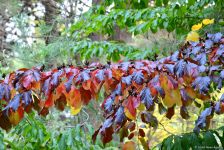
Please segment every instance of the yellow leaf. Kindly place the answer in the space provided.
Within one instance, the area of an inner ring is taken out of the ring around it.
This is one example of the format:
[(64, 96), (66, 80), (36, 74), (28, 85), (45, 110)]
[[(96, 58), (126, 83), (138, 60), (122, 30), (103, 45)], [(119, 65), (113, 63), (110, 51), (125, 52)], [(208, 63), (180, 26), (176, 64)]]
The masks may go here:
[(205, 25), (213, 24), (214, 23), (214, 19), (203, 19), (202, 23)]
[(78, 108), (71, 107), (71, 114), (73, 115), (77, 115), (80, 111), (82, 107), (78, 107)]
[(130, 119), (133, 120), (135, 120), (135, 116), (132, 115), (129, 110), (125, 107), (124, 110), (125, 115)]
[(65, 30), (65, 24), (63, 24), (59, 26), (59, 31), (61, 32)]
[(199, 41), (199, 34), (197, 32), (191, 31), (193, 32), (188, 33), (186, 40), (187, 41), (191, 41), (195, 42)]
[(178, 104), (176, 105), (180, 106), (182, 105), (181, 96), (179, 90), (180, 89), (176, 89), (174, 90), (168, 90), (166, 94), (164, 99), (163, 100), (164, 105), (168, 107), (169, 108), (173, 106), (174, 104)]
[(192, 26), (192, 31), (194, 31), (198, 30), (202, 27), (202, 23), (197, 24)]
[(145, 105), (142, 103), (141, 102), (137, 109), (141, 112), (145, 110)]
[(17, 125), (22, 119), (24, 116), (24, 111), (22, 107), (21, 106), (15, 111), (10, 112), (9, 119), (9, 120), (13, 125)]

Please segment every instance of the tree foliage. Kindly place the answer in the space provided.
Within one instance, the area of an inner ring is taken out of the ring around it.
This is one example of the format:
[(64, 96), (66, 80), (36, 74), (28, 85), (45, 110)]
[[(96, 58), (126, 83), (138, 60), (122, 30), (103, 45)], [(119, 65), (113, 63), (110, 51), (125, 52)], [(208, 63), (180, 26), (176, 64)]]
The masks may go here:
[(172, 135), (167, 138), (159, 145), (160, 149), (170, 150), (171, 149), (182, 149), (186, 150), (191, 149), (211, 148), (223, 148), (224, 146), (224, 140), (223, 127), (220, 128), (216, 130), (210, 130), (206, 132), (201, 132), (199, 137), (197, 134), (190, 132), (192, 133), (188, 133), (180, 135)]
[[(30, 69), (23, 68), (9, 74), (1, 81), (0, 86), (1, 111), (0, 116), (1, 121), (0, 124), (1, 128), (8, 130), (13, 126), (18, 124), (24, 116), (25, 112), (29, 113), (33, 109), (37, 111), (41, 115), (46, 116), (49, 112), (49, 108), (54, 106), (60, 110), (64, 109), (66, 105), (70, 106), (74, 114), (78, 114), (83, 105), (87, 105), (92, 99), (97, 99), (99, 91), (104, 88), (106, 98), (102, 104), (102, 108), (105, 113), (105, 120), (92, 136), (94, 142), (99, 133), (104, 144), (110, 142), (113, 138), (113, 134), (119, 132), (128, 132), (120, 137), (127, 137), (131, 140), (134, 135), (141, 137), (145, 136), (144, 130), (140, 127), (137, 134), (132, 133), (136, 125), (135, 120), (141, 120), (148, 127), (156, 128), (158, 125), (158, 120), (152, 113), (157, 105), (160, 111), (166, 108), (166, 117), (171, 119), (175, 112), (175, 108), (179, 108), (181, 117), (188, 120), (189, 116), (187, 109), (190, 105), (196, 103), (194, 98), (199, 98), (208, 103), (207, 107), (202, 111), (195, 124), (195, 132), (199, 132), (202, 129), (208, 129), (210, 121), (215, 113), (220, 114), (224, 113), (224, 95), (217, 101), (213, 101), (209, 94), (214, 90), (221, 89), (223, 86), (224, 72), (223, 68), (224, 46), (224, 36), (220, 33), (214, 34), (207, 34), (206, 39), (202, 39), (198, 42), (188, 42), (177, 51), (168, 57), (154, 61), (144, 60), (113, 63), (109, 62), (104, 65), (96, 62), (91, 64), (86, 62), (85, 66), (62, 66), (48, 71), (44, 71), (44, 67), (34, 67)], [(146, 143), (143, 138), (141, 143)]]
[[(134, 0), (130, 2), (125, 1), (107, 1), (103, 3), (99, 6), (91, 8), (91, 10), (86, 13), (75, 23), (71, 27), (71, 32), (73, 32), (75, 37), (80, 38), (86, 37), (92, 33), (99, 33), (104, 34), (110, 36), (117, 33), (113, 25), (118, 25), (121, 29), (126, 30), (131, 33), (138, 34), (144, 33), (150, 30), (154, 33), (160, 29), (164, 29), (170, 32), (175, 31), (179, 35), (186, 35), (194, 24), (198, 23), (199, 20), (205, 18), (211, 18), (217, 17), (216, 20), (218, 21), (223, 18), (220, 16), (215, 16), (213, 13), (217, 12), (222, 11), (223, 5), (222, 0), (208, 0), (198, 1), (194, 0), (188, 1), (169, 1), (156, 0), (155, 4), (149, 5), (149, 0), (142, 0), (138, 3)], [(107, 12), (107, 7), (111, 5), (114, 2), (114, 8)], [(191, 13), (196, 12), (198, 13)]]

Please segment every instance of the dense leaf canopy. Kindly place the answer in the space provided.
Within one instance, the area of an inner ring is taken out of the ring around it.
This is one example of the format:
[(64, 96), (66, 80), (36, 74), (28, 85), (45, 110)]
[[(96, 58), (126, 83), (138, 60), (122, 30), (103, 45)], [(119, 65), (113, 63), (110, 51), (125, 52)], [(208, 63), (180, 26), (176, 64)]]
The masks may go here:
[[(91, 64), (87, 62), (85, 66), (61, 66), (55, 69), (48, 71), (44, 71), (44, 67), (35, 67), (31, 69), (23, 68), (9, 74), (0, 82), (0, 103), (1, 101), (0, 124), (1, 128), (8, 130), (13, 126), (18, 124), (24, 116), (24, 112), (28, 113), (33, 109), (37, 110), (40, 115), (47, 115), (50, 107), (54, 106), (62, 111), (67, 104), (71, 107), (74, 113), (79, 113), (83, 105), (87, 105), (92, 99), (97, 99), (99, 91), (103, 88), (105, 92), (106, 98), (102, 104), (102, 108), (105, 113), (105, 120), (93, 136), (93, 142), (99, 133), (104, 144), (112, 140), (112, 134), (118, 132), (122, 129), (132, 131), (135, 126), (134, 120), (141, 118), (142, 122), (151, 127), (156, 128), (158, 124), (157, 118), (152, 113), (157, 105), (161, 113), (162, 109), (166, 109), (166, 117), (171, 119), (174, 114), (175, 107), (180, 108), (180, 115), (185, 119), (190, 118), (187, 109), (197, 98), (209, 102), (208, 107), (202, 112), (195, 124), (195, 131), (198, 132), (202, 129), (208, 129), (210, 120), (215, 113), (220, 114), (224, 113), (224, 95), (217, 101), (212, 101), (209, 94), (211, 89), (217, 90), (223, 88), (224, 70), (223, 66), (224, 60), (224, 38), (221, 33), (207, 34), (206, 39), (202, 39), (198, 42), (188, 42), (177, 51), (170, 56), (156, 61), (144, 60), (113, 63), (109, 62), (104, 65), (96, 62)], [(138, 135), (143, 137), (146, 135), (140, 127)], [(127, 135), (130, 139), (135, 135), (131, 133)]]

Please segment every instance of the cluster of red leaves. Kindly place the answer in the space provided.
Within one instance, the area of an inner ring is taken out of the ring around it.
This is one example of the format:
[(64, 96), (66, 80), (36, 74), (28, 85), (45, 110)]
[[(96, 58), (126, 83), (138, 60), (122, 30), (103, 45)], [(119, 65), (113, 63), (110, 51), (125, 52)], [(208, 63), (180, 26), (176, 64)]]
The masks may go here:
[[(21, 69), (7, 75), (5, 79), (0, 82), (0, 101), (2, 105), (0, 113), (0, 127), (9, 130), (12, 125), (16, 125), (23, 117), (25, 112), (29, 112), (33, 109), (37, 110), (40, 115), (47, 115), (50, 107), (55, 106), (62, 111), (66, 105), (71, 106), (75, 113), (79, 112), (83, 104), (85, 105), (89, 103), (91, 99), (97, 99), (99, 91), (103, 87), (107, 96), (102, 105), (105, 115), (106, 120), (93, 135), (93, 142), (99, 133), (104, 144), (111, 141), (113, 133), (120, 131), (126, 131), (121, 135), (130, 139), (134, 136), (135, 123), (132, 121), (136, 119), (137, 110), (140, 110), (141, 120), (149, 126), (156, 128), (158, 124), (156, 117), (151, 114), (157, 104), (160, 113), (166, 113), (166, 117), (171, 118), (174, 114), (174, 109), (176, 105), (180, 106), (180, 115), (185, 119), (189, 118), (187, 107), (193, 103), (195, 98), (199, 98), (205, 101), (211, 101), (209, 95), (209, 89), (212, 82), (215, 88), (221, 89), (223, 87), (224, 71), (223, 63), (224, 63), (224, 39), (221, 33), (215, 34), (208, 34), (206, 39), (199, 42), (187, 43), (171, 56), (155, 61), (142, 60), (136, 61), (121, 62), (113, 64), (109, 63), (105, 65), (98, 63), (93, 63), (84, 67), (64, 66), (47, 72), (43, 72), (43, 68)], [(211, 103), (211, 107), (207, 108), (199, 117), (196, 123), (196, 130), (206, 128), (214, 112), (218, 114), (224, 113), (224, 99), (222, 98), (216, 103)], [(137, 136), (144, 137), (146, 133), (140, 128)]]

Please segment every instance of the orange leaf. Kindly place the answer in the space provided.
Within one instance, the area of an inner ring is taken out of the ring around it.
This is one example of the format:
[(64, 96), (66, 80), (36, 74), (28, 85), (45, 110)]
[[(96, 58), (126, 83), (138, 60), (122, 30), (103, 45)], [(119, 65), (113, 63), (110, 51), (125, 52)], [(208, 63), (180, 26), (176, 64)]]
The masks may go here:
[(123, 72), (121, 69), (116, 69), (112, 68), (112, 75), (115, 79), (120, 80), (124, 73)]
[(82, 83), (82, 87), (86, 90), (89, 90), (91, 86), (91, 79), (88, 80)]
[(11, 111), (9, 114), (9, 118), (10, 122), (14, 125), (16, 125), (21, 121), (24, 116), (24, 111), (22, 107), (21, 106), (16, 110), (18, 111), (13, 112), (15, 111)]
[(127, 142), (122, 146), (122, 150), (135, 150), (136, 148), (135, 143), (133, 141), (129, 141)]
[(70, 98), (70, 105), (75, 109), (81, 108), (82, 104), (80, 91), (77, 89), (76, 89), (72, 90), (73, 95), (72, 93), (73, 97)]

